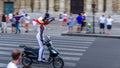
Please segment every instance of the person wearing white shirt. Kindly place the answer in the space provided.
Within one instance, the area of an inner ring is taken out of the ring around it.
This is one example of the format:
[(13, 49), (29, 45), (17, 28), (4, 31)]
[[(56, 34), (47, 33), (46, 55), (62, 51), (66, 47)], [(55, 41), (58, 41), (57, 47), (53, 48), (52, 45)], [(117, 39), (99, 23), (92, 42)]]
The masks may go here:
[(99, 31), (100, 35), (102, 32), (104, 35), (105, 32), (105, 28), (104, 30), (105, 26), (106, 19), (104, 15), (102, 15), (99, 19), (100, 32)]
[(28, 14), (25, 14), (25, 27), (26, 31), (24, 32), (28, 33), (29, 31), (29, 29), (30, 17)]
[(108, 16), (107, 21), (106, 19), (107, 23), (107, 33), (110, 34), (111, 34), (112, 25), (113, 19), (110, 17), (112, 16)]
[(13, 17), (13, 13), (11, 11), (8, 16), (9, 16), (10, 22), (12, 22)]
[(62, 14), (63, 21), (62, 25), (66, 24), (68, 21), (68, 15), (65, 11), (63, 15)]
[(21, 54), (20, 50), (16, 49), (12, 51), (12, 56), (11, 54), (12, 58), (12, 61), (9, 62), (7, 66), (7, 68), (18, 68), (17, 64), (19, 63), (21, 58)]

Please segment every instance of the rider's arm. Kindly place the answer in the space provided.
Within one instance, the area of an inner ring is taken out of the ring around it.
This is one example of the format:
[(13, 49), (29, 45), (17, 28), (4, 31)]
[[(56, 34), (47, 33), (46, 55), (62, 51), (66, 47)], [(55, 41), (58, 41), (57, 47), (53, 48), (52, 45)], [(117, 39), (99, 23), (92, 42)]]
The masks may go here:
[(55, 18), (48, 19), (50, 18), (47, 18), (44, 20), (45, 24), (46, 25), (47, 25), (53, 21), (54, 19)]

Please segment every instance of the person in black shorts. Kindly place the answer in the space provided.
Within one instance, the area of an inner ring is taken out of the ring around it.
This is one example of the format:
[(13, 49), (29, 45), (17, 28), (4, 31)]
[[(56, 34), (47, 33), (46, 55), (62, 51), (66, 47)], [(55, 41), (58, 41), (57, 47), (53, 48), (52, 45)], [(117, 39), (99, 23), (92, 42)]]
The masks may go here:
[(102, 32), (104, 35), (105, 32), (105, 28), (104, 30), (105, 26), (106, 19), (104, 15), (102, 15), (99, 19), (100, 32), (99, 31), (100, 35)]

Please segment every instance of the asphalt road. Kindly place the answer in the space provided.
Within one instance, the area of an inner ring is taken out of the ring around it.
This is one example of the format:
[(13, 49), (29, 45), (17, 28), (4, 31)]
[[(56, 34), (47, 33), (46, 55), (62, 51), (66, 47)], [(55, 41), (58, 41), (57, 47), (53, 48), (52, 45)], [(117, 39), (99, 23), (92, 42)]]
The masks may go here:
[(118, 39), (103, 38), (97, 38), (94, 42), (93, 44), (84, 55), (85, 56), (82, 56), (80, 61), (75, 68), (120, 68), (120, 40)]
[[(65, 63), (65, 64), (64, 68), (120, 68), (120, 51), (119, 47), (120, 49), (119, 43), (120, 45), (119, 39), (105, 38), (86, 37), (84, 37), (76, 36), (78, 37), (70, 36), (51, 36), (51, 40), (53, 41), (53, 45), (58, 51), (59, 49), (60, 55), (63, 59)], [(35, 38), (35, 35), (23, 34), (17, 34), (17, 35), (9, 33), (10, 34), (0, 34), (0, 68), (5, 68), (5, 67), (10, 60), (11, 60), (11, 56), (10, 55), (12, 50), (16, 48), (18, 48), (19, 44), (24, 44), (29, 46), (38, 47), (37, 42)], [(33, 63), (32, 68), (53, 68), (52, 65), (40, 64), (34, 64)], [(22, 64), (20, 62), (19, 67), (21, 68)], [(45, 54), (47, 55), (47, 53), (45, 50)]]
[[(60, 36), (51, 36), (51, 40), (53, 41), (53, 46), (60, 52), (60, 56), (63, 58), (65, 66), (64, 64), (64, 68), (70, 68), (70, 67), (74, 68), (79, 62), (81, 58), (84, 54), (85, 53), (86, 53), (89, 48), (96, 39), (95, 38), (87, 37), (74, 37), (64, 36), (66, 37)], [(11, 33), (7, 34), (0, 34), (0, 68), (5, 68), (5, 67), (11, 59), (11, 52), (12, 50), (17, 48), (22, 50), (23, 49), (19, 48), (19, 45), (22, 44), (32, 47), (37, 47), (37, 48), (39, 47), (37, 43), (37, 41), (35, 37), (37, 37), (33, 34), (34, 35), (29, 34), (31, 35), (27, 34), (14, 34)], [(32, 67), (35, 68), (53, 68), (52, 64), (48, 65), (40, 63), (41, 64), (32, 64)], [(48, 54), (47, 50), (46, 49), (45, 52), (46, 58)], [(18, 66), (21, 68), (22, 66), (21, 62)]]

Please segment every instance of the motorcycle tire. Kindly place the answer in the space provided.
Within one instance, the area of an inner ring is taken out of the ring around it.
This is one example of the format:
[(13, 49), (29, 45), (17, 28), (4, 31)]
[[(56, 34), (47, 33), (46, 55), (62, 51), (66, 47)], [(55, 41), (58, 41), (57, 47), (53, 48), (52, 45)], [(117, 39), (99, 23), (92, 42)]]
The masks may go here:
[(64, 64), (64, 62), (62, 58), (58, 56), (54, 58), (53, 63), (53, 67), (56, 68), (63, 68)]
[(32, 64), (32, 60), (29, 58), (25, 56), (23, 56), (21, 61), (23, 65), (28, 66), (26, 65), (31, 65)]

